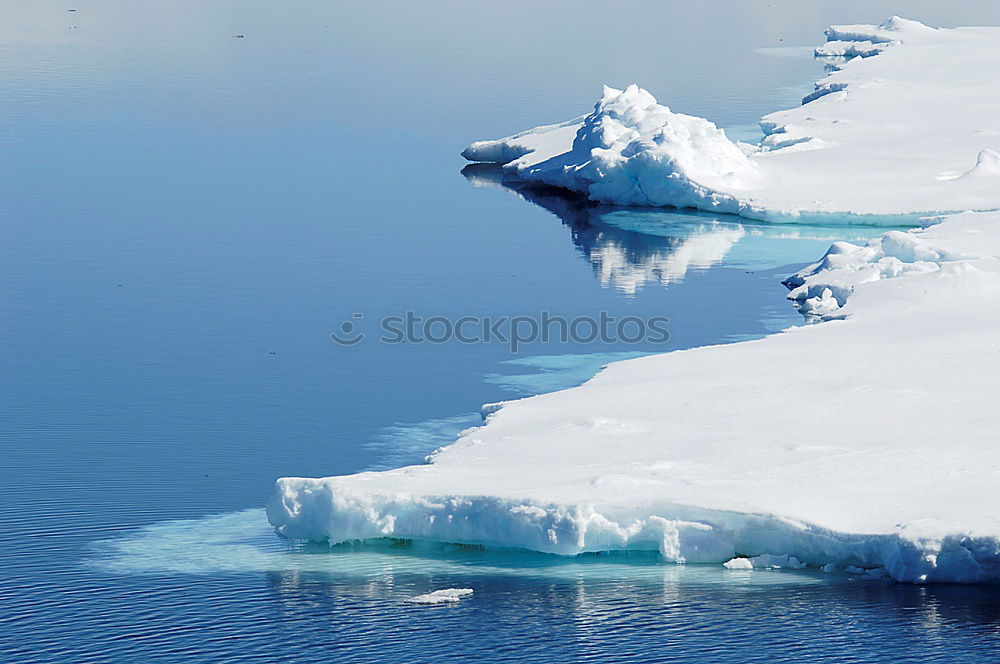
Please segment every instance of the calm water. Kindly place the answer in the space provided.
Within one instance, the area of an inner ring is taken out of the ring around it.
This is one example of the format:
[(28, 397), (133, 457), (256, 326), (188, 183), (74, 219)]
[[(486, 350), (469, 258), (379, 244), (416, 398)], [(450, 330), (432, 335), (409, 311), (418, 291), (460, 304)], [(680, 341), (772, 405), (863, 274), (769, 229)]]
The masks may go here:
[[(0, 413), (0, 659), (13, 662), (372, 661), (952, 661), (997, 661), (1000, 604), (995, 589), (904, 587), (801, 572), (745, 573), (613, 556), (566, 559), (423, 544), (336, 548), (294, 546), (272, 536), (260, 509), (276, 476), (338, 474), (415, 462), (477, 419), (479, 404), (578, 384), (614, 358), (756, 337), (799, 322), (777, 280), (820, 255), (833, 239), (863, 240), (876, 230), (773, 227), (700, 214), (591, 208), (548, 192), (524, 191), (484, 168), (467, 168), (457, 154), (468, 142), (570, 117), (591, 106), (602, 84), (640, 82), (675, 110), (709, 116), (742, 138), (761, 114), (797, 102), (822, 70), (796, 46), (814, 44), (830, 22), (878, 21), (895, 12), (942, 24), (1000, 24), (1000, 10), (968, 3), (908, 3), (905, 11), (887, 2), (634, 4), (609, 15), (608, 4), (574, 3), (572, 11), (538, 3), (412, 4), (239, 1), (146, 3), (43, 1), (5, 4), (0, 30), (0, 273), (2, 409)], [(336, 345), (327, 336), (357, 312), (366, 324), (411, 310), (424, 315), (563, 315), (668, 316), (668, 344), (531, 344), (514, 356), (504, 344)], [(477, 594), (456, 606), (419, 608), (401, 600), (441, 587), (473, 587)]]

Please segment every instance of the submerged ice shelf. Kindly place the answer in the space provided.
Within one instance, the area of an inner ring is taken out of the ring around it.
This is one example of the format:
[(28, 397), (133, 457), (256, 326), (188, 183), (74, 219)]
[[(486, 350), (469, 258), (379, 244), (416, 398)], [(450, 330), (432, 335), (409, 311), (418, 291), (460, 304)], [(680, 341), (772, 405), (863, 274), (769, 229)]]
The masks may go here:
[[(836, 242), (820, 261), (789, 278), (790, 295), (807, 314), (831, 321), (754, 341), (620, 361), (580, 387), (506, 403), (425, 465), (341, 477), (279, 479), (267, 512), (272, 525), (287, 537), (336, 542), (384, 537), (446, 541), (565, 554), (619, 549), (656, 551), (668, 561), (726, 563), (738, 567), (807, 565), (832, 570), (869, 570), (908, 582), (1000, 580), (1000, 517), (993, 498), (1000, 464), (995, 407), (1000, 351), (992, 329), (1000, 322), (1000, 212), (967, 212), (930, 219), (922, 230), (887, 232), (863, 245)], [(818, 213), (879, 215), (1000, 206), (990, 150), (1000, 146), (1000, 93), (985, 74), (1000, 66), (1000, 29), (935, 30), (896, 18), (882, 26), (843, 26), (829, 30), (831, 40), (890, 44), (871, 57), (853, 59), (821, 83), (830, 91), (799, 108), (765, 117), (770, 136), (760, 147), (736, 146), (704, 120), (674, 114), (641, 90), (609, 91), (591, 116), (498, 142), (475, 144), (469, 157), (503, 160), (518, 178), (584, 191), (593, 199), (632, 203), (690, 205), (788, 221)]]

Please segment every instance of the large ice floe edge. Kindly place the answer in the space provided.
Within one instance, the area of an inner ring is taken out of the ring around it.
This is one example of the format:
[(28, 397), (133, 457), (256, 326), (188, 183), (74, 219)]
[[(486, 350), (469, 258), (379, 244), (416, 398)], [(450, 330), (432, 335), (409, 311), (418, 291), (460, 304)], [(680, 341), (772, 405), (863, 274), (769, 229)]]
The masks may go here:
[(800, 107), (767, 115), (760, 123), (766, 137), (757, 145), (735, 142), (707, 119), (674, 112), (636, 84), (621, 90), (606, 86), (592, 113), (562, 123), (538, 127), (503, 139), (474, 142), (462, 154), (471, 161), (501, 163), (506, 171), (524, 181), (555, 186), (585, 194), (593, 201), (624, 205), (691, 207), (764, 220), (900, 224), (899, 216), (1000, 208), (1000, 104), (1000, 88), (993, 83), (1000, 66), (1000, 41), (994, 28), (933, 29), (914, 21), (893, 17), (880, 26), (834, 26), (827, 31), (828, 43), (816, 51), (822, 55), (843, 56)]
[[(655, 550), (668, 562), (725, 563), (731, 568), (810, 566), (911, 582), (995, 582), (1000, 580), (1000, 511), (996, 497), (1000, 465), (1000, 342), (995, 332), (1000, 316), (1000, 212), (968, 211), (928, 218), (920, 230), (888, 232), (862, 246), (839, 242), (817, 263), (788, 278), (790, 296), (805, 313), (828, 321), (748, 342), (668, 353), (615, 363), (580, 387), (486, 407), (486, 425), (465, 431), (456, 443), (434, 453), (425, 465), (339, 477), (279, 479), (266, 512), (279, 535), (334, 543), (388, 537), (527, 549), (563, 555), (612, 550)], [(797, 109), (769, 116), (776, 133), (823, 141), (815, 148), (735, 146), (705, 120), (674, 114), (637, 88), (607, 92), (592, 116), (497, 142), (474, 144), (469, 157), (506, 159), (518, 175), (620, 201), (726, 207), (746, 213), (736, 189), (769, 183), (775, 205), (753, 209), (796, 211), (799, 183), (842, 199), (833, 208), (866, 215), (874, 210), (862, 203), (886, 194), (896, 212), (962, 209), (970, 195), (999, 197), (988, 146), (999, 147), (1000, 90), (992, 82), (1000, 56), (1000, 28), (935, 29), (894, 18), (882, 26), (846, 26), (829, 30), (831, 40), (890, 44), (874, 56), (851, 60), (821, 85), (848, 84)], [(959, 180), (992, 183), (990, 188), (947, 189)], [(920, 203), (909, 204), (918, 182), (932, 191)], [(870, 179), (868, 199), (850, 189)], [(762, 174), (787, 159), (803, 171), (792, 177), (792, 164)], [(894, 91), (868, 95), (865, 85)], [(936, 141), (942, 152), (922, 152)], [(854, 129), (827, 132), (838, 123)], [(938, 115), (951, 98), (947, 118)]]

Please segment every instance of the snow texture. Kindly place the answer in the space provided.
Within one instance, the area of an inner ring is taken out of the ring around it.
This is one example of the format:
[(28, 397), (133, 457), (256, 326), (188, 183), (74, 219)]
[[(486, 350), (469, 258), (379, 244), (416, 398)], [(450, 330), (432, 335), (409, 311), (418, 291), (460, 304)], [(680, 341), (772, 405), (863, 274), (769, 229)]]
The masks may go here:
[(636, 84), (620, 90), (606, 86), (592, 113), (561, 124), (539, 127), (500, 140), (475, 142), (462, 153), (468, 160), (495, 162), (524, 181), (552, 185), (583, 193), (593, 201), (626, 205), (691, 207), (773, 221), (795, 221), (805, 217), (830, 222), (899, 224), (891, 215), (923, 215), (1000, 208), (1000, 87), (993, 83), (1000, 68), (1000, 28), (935, 29), (895, 16), (879, 26), (861, 25), (834, 26), (827, 30), (828, 43), (816, 50), (819, 55), (852, 57), (820, 81), (801, 107), (768, 115), (760, 122), (765, 138), (756, 146), (732, 142), (708, 120), (674, 112)]
[[(282, 536), (332, 542), (388, 537), (518, 548), (565, 555), (612, 550), (655, 550), (667, 561), (788, 569), (802, 566), (914, 582), (1000, 582), (1000, 512), (996, 507), (1000, 418), (996, 408), (1000, 369), (1000, 212), (975, 211), (937, 216), (911, 232), (889, 231), (863, 245), (836, 242), (818, 262), (789, 278), (790, 298), (808, 314), (830, 322), (787, 330), (761, 340), (668, 353), (614, 363), (580, 387), (489, 406), (484, 426), (466, 431), (456, 443), (435, 453), (426, 465), (340, 477), (279, 479), (268, 507), (268, 518)], [(1000, 187), (996, 186), (1000, 91), (992, 75), (1000, 64), (1000, 29), (935, 30), (894, 18), (882, 26), (839, 26), (827, 32), (831, 40), (894, 43), (875, 57), (852, 60), (824, 85), (848, 84), (796, 110), (771, 115), (765, 122), (772, 136), (822, 137), (823, 146), (809, 150), (767, 142), (749, 157), (706, 121), (672, 113), (640, 89), (608, 90), (592, 115), (581, 121), (569, 152), (542, 147), (544, 135), (568, 135), (569, 124), (512, 140), (473, 145), (471, 155), (521, 154), (507, 164), (521, 176), (631, 202), (736, 205), (740, 211), (842, 211), (853, 216), (999, 205)], [(753, 197), (733, 192), (764, 181)]]

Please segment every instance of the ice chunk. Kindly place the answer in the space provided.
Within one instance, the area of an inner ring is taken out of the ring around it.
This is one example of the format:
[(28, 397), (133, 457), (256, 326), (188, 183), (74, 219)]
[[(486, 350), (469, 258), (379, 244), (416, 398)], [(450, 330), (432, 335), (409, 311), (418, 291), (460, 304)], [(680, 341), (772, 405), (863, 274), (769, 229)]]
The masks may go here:
[(747, 558), (734, 558), (722, 564), (724, 567), (731, 570), (746, 570), (753, 569), (754, 566), (751, 560)]
[(404, 601), (411, 604), (432, 605), (454, 603), (458, 602), (464, 597), (470, 596), (474, 593), (473, 589), (465, 588), (450, 588), (446, 589), (436, 590), (426, 594), (420, 595), (410, 598)]

